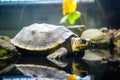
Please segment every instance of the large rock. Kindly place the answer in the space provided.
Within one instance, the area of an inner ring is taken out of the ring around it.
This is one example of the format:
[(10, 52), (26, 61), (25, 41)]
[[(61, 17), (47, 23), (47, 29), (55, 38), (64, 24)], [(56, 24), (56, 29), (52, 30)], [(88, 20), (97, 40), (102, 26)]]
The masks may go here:
[(18, 55), (19, 54), (17, 50), (14, 45), (10, 42), (10, 38), (6, 36), (0, 36), (0, 59), (4, 59), (11, 58)]
[(10, 42), (10, 38), (6, 36), (0, 36), (0, 74), (4, 74), (10, 71), (14, 66), (14, 65), (17, 61), (19, 53), (18, 52), (14, 45)]

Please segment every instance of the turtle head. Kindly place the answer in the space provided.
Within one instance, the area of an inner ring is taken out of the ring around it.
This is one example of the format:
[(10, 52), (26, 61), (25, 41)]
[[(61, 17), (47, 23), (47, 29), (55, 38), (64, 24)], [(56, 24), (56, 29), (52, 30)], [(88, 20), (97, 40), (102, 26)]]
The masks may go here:
[(81, 37), (77, 38), (73, 37), (71, 40), (72, 50), (74, 52), (84, 50), (88, 48), (90, 45), (91, 47), (91, 44), (90, 39), (79, 38)]

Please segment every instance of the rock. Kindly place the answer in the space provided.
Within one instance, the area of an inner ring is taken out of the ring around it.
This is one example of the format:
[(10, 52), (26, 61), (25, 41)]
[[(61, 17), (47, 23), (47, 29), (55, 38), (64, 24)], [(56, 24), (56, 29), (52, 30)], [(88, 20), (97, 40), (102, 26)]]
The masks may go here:
[(18, 59), (18, 55), (21, 53), (18, 53), (18, 52), (14, 45), (10, 42), (10, 38), (6, 36), (0, 36), (0, 74), (4, 74), (8, 72), (13, 68), (15, 63), (16, 63)]
[(75, 33), (80, 36), (81, 36), (82, 32), (86, 29), (86, 26), (84, 25), (73, 25), (71, 26), (67, 26), (67, 28), (68, 28)]
[(0, 59), (4, 59), (11, 58), (20, 54), (18, 52), (14, 45), (10, 42), (10, 38), (6, 36), (0, 36)]

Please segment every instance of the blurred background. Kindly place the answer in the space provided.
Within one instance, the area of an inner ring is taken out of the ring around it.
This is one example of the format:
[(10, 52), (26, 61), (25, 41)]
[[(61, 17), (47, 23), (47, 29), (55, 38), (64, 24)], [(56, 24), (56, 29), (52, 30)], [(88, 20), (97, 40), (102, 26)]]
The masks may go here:
[[(62, 13), (62, 4), (63, 0), (0, 0), (0, 35), (7, 35), (11, 37), (15, 36), (15, 35), (22, 27), (30, 25), (34, 23), (46, 23), (58, 25), (60, 24), (60, 21), (63, 16)], [(82, 23), (78, 20), (75, 24), (82, 24), (86, 25), (87, 28), (96, 28), (105, 27), (118, 29), (120, 26), (120, 22), (119, 24), (120, 18), (120, 14), (119, 16), (120, 10), (120, 4), (119, 6), (120, 1), (118, 0), (78, 0), (78, 5), (77, 10), (81, 12), (82, 13), (82, 17), (83, 21)]]

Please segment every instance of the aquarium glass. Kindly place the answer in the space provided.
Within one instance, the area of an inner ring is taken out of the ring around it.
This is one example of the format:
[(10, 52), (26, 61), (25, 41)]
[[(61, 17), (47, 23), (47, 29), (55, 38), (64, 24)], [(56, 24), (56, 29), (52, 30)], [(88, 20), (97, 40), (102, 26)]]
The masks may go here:
[[(7, 80), (34, 80), (37, 78), (41, 80), (63, 80), (67, 77), (74, 78), (76, 73), (78, 80), (85, 80), (89, 79), (94, 80), (120, 80), (120, 0), (79, 0), (74, 4), (74, 0), (67, 0), (64, 10), (63, 9), (63, 0), (0, 0), (0, 79)], [(42, 29), (38, 29), (32, 30), (35, 28), (31, 28), (25, 31), (31, 34), (27, 36), (24, 34), (20, 35), (29, 42), (35, 46), (32, 46), (32, 50), (28, 50), (20, 49), (21, 43), (27, 45), (23, 48), (30, 47), (20, 38), (16, 41), (21, 41), (18, 47), (14, 45), (11, 41), (20, 31), (25, 29), (27, 29), (23, 27), (28, 27), (35, 23), (42, 24), (42, 23), (51, 24), (57, 26), (63, 26), (58, 29), (44, 26), (43, 25)], [(56, 48), (64, 47), (68, 49), (65, 52), (69, 51), (67, 55), (57, 58), (55, 62), (45, 57), (52, 52), (56, 51)], [(34, 47), (42, 45), (36, 45), (41, 41), (40, 43), (52, 45), (52, 44), (57, 43), (51, 47), (46, 48), (36, 51)], [(80, 43), (86, 43), (86, 40), (90, 42), (90, 43), (87, 49), (83, 50), (77, 52), (77, 51), (77, 47), (79, 49), (83, 46), (87, 46)], [(19, 51), (19, 57), (12, 57), (15, 51)], [(16, 65), (23, 65), (26, 67), (16, 67)], [(84, 36), (83, 34), (84, 31), (88, 31)], [(31, 42), (33, 38), (36, 42)], [(60, 65), (56, 65), (55, 63), (59, 63), (60, 61)], [(44, 69), (40, 66), (48, 66), (44, 68)], [(74, 47), (76, 44), (81, 46)], [(71, 44), (75, 41), (76, 41), (74, 45)], [(75, 47), (76, 49), (76, 51), (73, 51)], [(55, 75), (50, 73), (57, 73)], [(51, 31), (54, 29), (53, 34)], [(62, 74), (64, 76), (58, 76)], [(59, 38), (58, 43), (56, 42)], [(87, 30), (92, 30), (90, 32)], [(48, 31), (46, 33), (43, 31)], [(67, 37), (70, 33), (71, 35)], [(72, 37), (77, 37), (75, 39)], [(68, 23), (71, 22), (72, 24)], [(73, 1), (73, 3), (69, 3), (72, 2)], [(81, 38), (86, 38), (84, 39)], [(61, 46), (56, 46), (59, 45)]]

